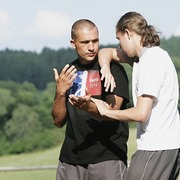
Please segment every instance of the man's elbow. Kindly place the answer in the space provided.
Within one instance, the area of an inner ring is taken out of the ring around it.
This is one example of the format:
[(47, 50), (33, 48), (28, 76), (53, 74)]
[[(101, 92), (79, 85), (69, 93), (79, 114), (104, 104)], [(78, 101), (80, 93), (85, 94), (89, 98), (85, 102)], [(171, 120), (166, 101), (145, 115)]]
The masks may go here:
[(54, 125), (59, 128), (61, 128), (65, 125), (65, 121), (61, 122), (57, 121), (58, 120), (53, 120)]
[(58, 123), (55, 121), (53, 121), (54, 125), (59, 128), (62, 128), (62, 126)]
[(53, 123), (56, 127), (61, 128), (63, 127), (66, 121), (66, 118), (61, 116), (60, 114), (52, 110), (51, 114), (53, 119)]
[(136, 121), (139, 122), (143, 123), (146, 122), (149, 116), (146, 114), (142, 113), (138, 113), (138, 115), (136, 117)]
[(56, 127), (61, 128), (65, 125), (66, 121), (66, 120), (65, 116), (64, 118), (59, 116), (60, 115), (56, 115), (52, 113), (53, 121), (53, 123)]

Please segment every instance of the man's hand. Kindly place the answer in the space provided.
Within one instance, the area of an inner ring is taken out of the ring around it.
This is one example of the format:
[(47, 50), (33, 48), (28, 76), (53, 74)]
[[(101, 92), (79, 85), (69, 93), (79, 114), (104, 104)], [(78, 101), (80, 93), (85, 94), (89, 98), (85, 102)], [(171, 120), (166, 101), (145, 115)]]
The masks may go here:
[(105, 102), (101, 100), (93, 98), (90, 99), (96, 104), (96, 105), (100, 114), (103, 116), (107, 115), (106, 114), (109, 110), (109, 105)]
[(104, 64), (101, 69), (100, 71), (101, 73), (101, 80), (105, 79), (104, 86), (105, 87), (106, 87), (105, 91), (107, 92), (110, 87), (110, 91), (113, 92), (113, 91), (116, 86), (114, 79), (114, 78), (111, 73), (110, 68), (105, 64)]
[(80, 96), (78, 97), (74, 95), (73, 94), (69, 95), (69, 101), (71, 104), (72, 105), (77, 108), (85, 111), (89, 111), (91, 108), (90, 104), (91, 100), (91, 95), (87, 89), (86, 90), (86, 95), (84, 96)]
[(62, 70), (59, 75), (58, 70), (54, 68), (53, 70), (54, 72), (54, 76), (56, 83), (56, 92), (60, 95), (65, 95), (65, 94), (67, 91), (71, 86), (73, 82), (76, 77), (76, 76), (75, 72), (77, 71), (75, 67), (73, 66), (70, 67), (70, 66), (68, 63)]

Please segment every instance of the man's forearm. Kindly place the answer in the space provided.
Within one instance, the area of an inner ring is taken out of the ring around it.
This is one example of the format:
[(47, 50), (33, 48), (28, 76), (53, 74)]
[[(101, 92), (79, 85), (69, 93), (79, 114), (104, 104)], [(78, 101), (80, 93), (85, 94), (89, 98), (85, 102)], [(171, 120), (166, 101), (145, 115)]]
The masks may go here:
[(52, 108), (52, 118), (53, 116), (54, 124), (58, 127), (63, 127), (66, 121), (67, 113), (65, 102), (66, 102), (66, 97), (64, 96), (60, 96), (62, 97), (56, 97)]

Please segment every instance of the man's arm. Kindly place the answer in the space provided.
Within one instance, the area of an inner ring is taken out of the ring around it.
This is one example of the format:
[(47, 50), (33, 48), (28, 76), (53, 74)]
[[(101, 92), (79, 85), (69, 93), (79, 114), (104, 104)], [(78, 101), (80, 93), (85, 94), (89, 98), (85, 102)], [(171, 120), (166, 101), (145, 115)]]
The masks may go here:
[(55, 125), (60, 128), (63, 127), (66, 122), (66, 112), (67, 114), (65, 103), (66, 105), (66, 96), (64, 95), (58, 95), (58, 93), (56, 93), (56, 96), (53, 104), (52, 111), (52, 115), (54, 122)]
[(69, 64), (64, 67), (59, 75), (57, 70), (56, 69), (52, 69), (54, 70), (54, 75), (56, 82), (56, 93), (52, 109), (52, 115), (54, 122), (54, 124), (58, 127), (63, 127), (66, 121), (67, 112), (66, 107), (66, 103), (67, 99), (66, 98), (66, 94), (67, 90), (71, 87), (72, 83), (74, 80), (76, 76), (75, 75), (76, 70), (74, 66), (69, 67)]
[(112, 61), (116, 61), (122, 63), (127, 63), (131, 66), (133, 66), (133, 62), (137, 60), (136, 56), (131, 58), (126, 55), (126, 54), (122, 49), (118, 48), (102, 48), (104, 49), (100, 49), (98, 55), (99, 63), (101, 68), (101, 72), (100, 70), (102, 77), (101, 75), (101, 80), (105, 79), (105, 83), (104, 83), (107, 92), (110, 87), (111, 93), (115, 87), (114, 79), (111, 73), (110, 68), (110, 62)]
[(93, 98), (92, 97), (92, 101), (96, 103), (99, 113), (103, 116), (107, 118), (107, 120), (115, 119), (120, 121), (124, 121), (129, 122), (127, 121), (140, 122), (145, 122), (148, 120), (152, 110), (153, 100), (154, 97), (152, 96), (147, 95), (143, 95), (139, 97), (138, 97), (137, 101), (137, 105), (134, 107), (128, 109), (122, 110), (109, 110), (104, 102), (100, 100)]

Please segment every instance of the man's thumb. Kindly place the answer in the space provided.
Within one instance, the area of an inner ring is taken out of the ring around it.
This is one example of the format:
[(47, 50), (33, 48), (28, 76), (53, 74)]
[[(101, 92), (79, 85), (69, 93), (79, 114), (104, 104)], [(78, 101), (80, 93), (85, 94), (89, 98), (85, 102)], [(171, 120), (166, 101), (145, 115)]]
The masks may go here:
[(58, 73), (57, 69), (55, 68), (53, 68), (54, 76), (55, 80), (57, 80), (59, 76)]

